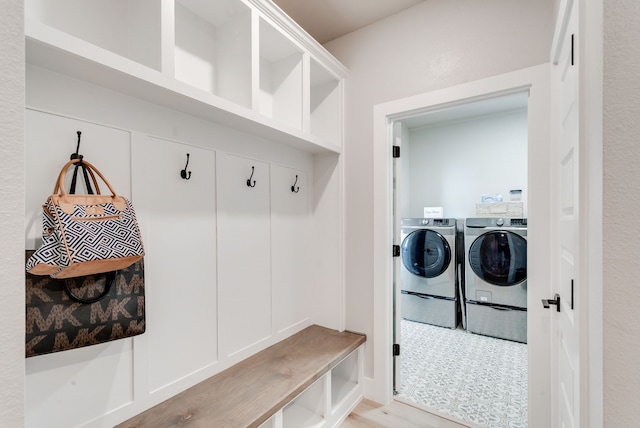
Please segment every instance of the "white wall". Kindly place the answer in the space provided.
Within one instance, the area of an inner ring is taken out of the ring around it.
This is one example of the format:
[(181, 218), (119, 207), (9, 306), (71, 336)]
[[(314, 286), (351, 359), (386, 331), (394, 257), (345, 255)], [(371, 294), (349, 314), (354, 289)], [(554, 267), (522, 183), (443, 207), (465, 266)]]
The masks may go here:
[(624, 0), (614, 1), (604, 0), (604, 125), (603, 239), (603, 281), (604, 385), (604, 427), (637, 426), (640, 415), (637, 399), (640, 395), (640, 367), (637, 362), (640, 351), (640, 296), (639, 290), (640, 274), (640, 242), (636, 228), (640, 209), (640, 175), (637, 170), (640, 159), (640, 85), (640, 45), (638, 41), (638, 30), (640, 26), (640, 9), (636, 0)]
[[(346, 209), (346, 293), (347, 297), (346, 320), (348, 329), (363, 332), (372, 338), (375, 313), (373, 309), (373, 196), (372, 192), (373, 156), (373, 106), (379, 103), (475, 80), (548, 62), (549, 52), (554, 23), (554, 0), (532, 1), (488, 0), (480, 2), (469, 0), (428, 0), (403, 12), (328, 43), (325, 47), (350, 69), (346, 85), (345, 191)], [(365, 355), (365, 376), (373, 377), (373, 342), (368, 340)]]
[(524, 193), (522, 198), (526, 200), (527, 180), (527, 110), (489, 115), (413, 129), (408, 138), (410, 155), (401, 157), (403, 170), (407, 166), (409, 170), (409, 182), (402, 185), (402, 202), (407, 201), (406, 210), (402, 212), (402, 217), (422, 217), (425, 206), (440, 206), (444, 208), (444, 217), (463, 218), (476, 216), (476, 203), (481, 202), (481, 195), (495, 196), (500, 193), (505, 201), (509, 201), (509, 189), (521, 189)]
[(0, 19), (0, 95), (0, 183), (0, 254), (1, 278), (0, 285), (0, 354), (0, 378), (2, 382), (0, 389), (0, 425), (10, 427), (21, 427), (24, 419), (24, 303), (24, 243), (23, 239), (24, 221), (24, 144), (24, 51), (23, 2), (3, 1)]

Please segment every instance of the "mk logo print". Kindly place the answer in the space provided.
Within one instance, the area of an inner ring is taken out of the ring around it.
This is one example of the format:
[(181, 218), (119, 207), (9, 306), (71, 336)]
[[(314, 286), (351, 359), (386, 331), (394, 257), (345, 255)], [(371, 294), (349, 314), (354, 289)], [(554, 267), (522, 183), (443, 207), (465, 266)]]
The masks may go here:
[(130, 322), (128, 326), (126, 331), (124, 331), (120, 323), (114, 324), (113, 327), (110, 340), (114, 340), (127, 337), (132, 336), (135, 331), (140, 331), (140, 330), (144, 331), (145, 327), (144, 326), (145, 321), (139, 322), (134, 320)]
[(124, 318), (128, 319), (132, 318), (131, 314), (125, 309), (125, 305), (131, 300), (131, 297), (125, 297), (122, 301), (118, 301), (118, 299), (111, 299), (106, 309), (103, 311), (101, 305), (92, 304), (91, 307), (90, 323), (95, 325), (97, 318), (103, 323), (110, 320), (114, 321), (118, 321), (118, 315), (122, 314)]
[(34, 325), (37, 326), (39, 331), (41, 332), (53, 329), (54, 330), (61, 330), (66, 323), (78, 327), (82, 325), (78, 319), (73, 316), (73, 312), (82, 304), (79, 303), (75, 303), (67, 307), (61, 304), (54, 305), (52, 309), (45, 318), (40, 310), (35, 307), (28, 307), (26, 313), (26, 333), (33, 333), (34, 329)]
[[(91, 298), (99, 296), (107, 285), (105, 282), (107, 281), (106, 276), (101, 276), (97, 275), (95, 276), (91, 275), (86, 277), (81, 281), (75, 281), (82, 278), (70, 279), (66, 280), (74, 283), (74, 285), (70, 285), (71, 292), (75, 295), (81, 298)], [(119, 280), (126, 283), (126, 281), (121, 275)], [(70, 299), (68, 295), (64, 294), (63, 299)], [(76, 282), (81, 282), (81, 286), (75, 286)], [(101, 278), (98, 282), (97, 279)]]
[(72, 342), (69, 341), (69, 336), (65, 333), (57, 333), (55, 336), (54, 347), (53, 352), (67, 350), (100, 343), (97, 336), (106, 326), (99, 326), (91, 330), (88, 328), (82, 328)]
[(26, 300), (27, 304), (31, 303), (33, 298), (37, 296), (42, 302), (53, 302), (53, 300), (48, 296), (43, 288), (49, 281), (48, 279), (44, 279), (39, 281), (34, 284), (31, 279), (27, 279), (26, 290)]
[[(104, 297), (94, 303), (81, 303), (69, 297), (64, 288), (65, 280), (37, 276), (27, 273), (25, 282), (26, 306), (25, 310), (26, 320), (25, 353), (27, 357), (40, 355), (88, 346), (142, 334), (146, 329), (145, 314), (145, 292), (143, 259), (126, 268), (116, 272), (115, 283)], [(105, 288), (105, 274), (69, 279), (67, 285), (76, 296), (89, 299), (100, 296)]]
[(140, 291), (144, 286), (144, 282), (138, 275), (134, 275), (128, 283), (124, 278), (120, 277), (116, 284), (117, 290), (117, 295), (122, 295), (141, 294)]

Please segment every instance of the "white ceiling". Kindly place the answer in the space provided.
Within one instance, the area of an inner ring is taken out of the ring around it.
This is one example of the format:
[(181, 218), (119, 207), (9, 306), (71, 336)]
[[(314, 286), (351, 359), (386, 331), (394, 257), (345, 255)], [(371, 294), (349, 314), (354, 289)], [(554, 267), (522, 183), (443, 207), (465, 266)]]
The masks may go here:
[(321, 44), (327, 42), (406, 9), (419, 3), (424, 0), (271, 0)]

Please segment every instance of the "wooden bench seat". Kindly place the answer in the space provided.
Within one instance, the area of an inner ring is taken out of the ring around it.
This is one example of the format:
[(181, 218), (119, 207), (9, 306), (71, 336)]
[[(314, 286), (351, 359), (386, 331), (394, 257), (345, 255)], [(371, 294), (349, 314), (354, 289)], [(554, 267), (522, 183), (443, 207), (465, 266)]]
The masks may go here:
[(352, 352), (365, 342), (365, 335), (348, 332), (341, 332), (314, 325), (248, 358), (119, 425), (123, 428), (146, 427), (160, 428), (167, 427), (201, 427), (205, 428), (226, 427), (258, 427), (290, 402)]

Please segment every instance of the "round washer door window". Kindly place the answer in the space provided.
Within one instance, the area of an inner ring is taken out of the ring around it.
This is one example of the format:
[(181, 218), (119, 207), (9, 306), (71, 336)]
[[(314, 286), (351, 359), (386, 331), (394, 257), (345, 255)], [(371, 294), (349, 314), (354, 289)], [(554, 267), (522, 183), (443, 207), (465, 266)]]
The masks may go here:
[(511, 286), (523, 282), (527, 277), (527, 242), (522, 236), (508, 231), (498, 230), (484, 233), (474, 241), (469, 250), (469, 264), (475, 274), (488, 283), (499, 286)]
[(421, 229), (411, 233), (405, 237), (401, 245), (402, 257), (402, 263), (407, 270), (415, 275), (427, 278), (432, 278), (441, 275), (447, 268), (451, 260), (451, 250), (449, 245), (445, 238), (437, 232), (427, 229)]

